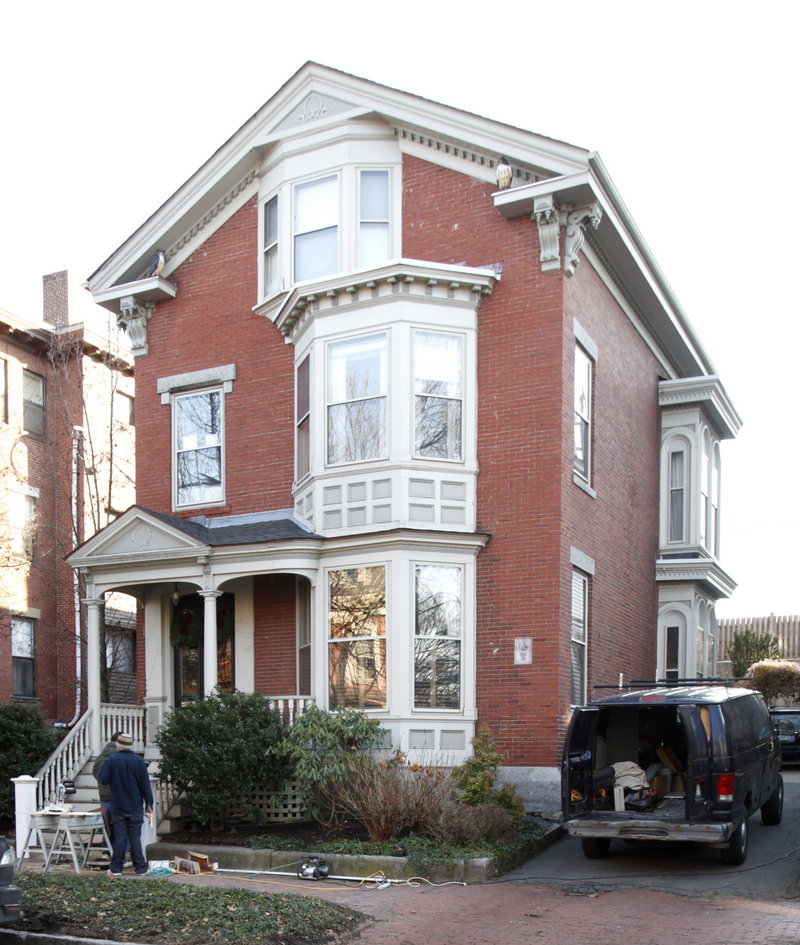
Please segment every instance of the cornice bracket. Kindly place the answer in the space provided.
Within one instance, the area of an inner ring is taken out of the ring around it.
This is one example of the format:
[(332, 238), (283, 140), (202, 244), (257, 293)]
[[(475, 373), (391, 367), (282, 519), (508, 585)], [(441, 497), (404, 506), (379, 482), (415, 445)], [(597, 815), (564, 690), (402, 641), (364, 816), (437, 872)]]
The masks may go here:
[(598, 228), (602, 218), (602, 209), (597, 201), (574, 209), (566, 207), (566, 224), (564, 269), (567, 276), (573, 276), (579, 263), (579, 254), (585, 239), (585, 227), (588, 222), (594, 229)]
[(559, 216), (552, 194), (535, 198), (532, 216), (537, 223), (540, 245), (540, 256), (541, 268), (543, 272), (560, 270), (559, 236), (560, 230)]
[(117, 325), (126, 330), (131, 340), (133, 357), (139, 357), (147, 354), (147, 323), (152, 316), (155, 306), (153, 302), (140, 302), (135, 296), (131, 295), (120, 298), (120, 311), (117, 315)]

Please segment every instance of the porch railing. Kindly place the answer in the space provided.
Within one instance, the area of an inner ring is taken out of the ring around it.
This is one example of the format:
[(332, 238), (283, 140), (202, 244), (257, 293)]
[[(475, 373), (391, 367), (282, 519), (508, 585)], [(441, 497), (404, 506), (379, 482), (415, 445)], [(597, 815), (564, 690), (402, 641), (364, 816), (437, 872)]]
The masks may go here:
[(74, 780), (93, 753), (89, 738), (89, 722), (92, 710), (88, 710), (56, 748), (37, 774), (38, 780), (36, 791), (37, 809), (41, 809), (50, 803), (56, 802), (58, 798), (58, 790), (62, 780)]
[(125, 731), (133, 737), (133, 751), (139, 753), (144, 751), (146, 744), (146, 721), (145, 710), (144, 706), (103, 703), (101, 707), (101, 740), (103, 745), (112, 739), (112, 735), (119, 731)]

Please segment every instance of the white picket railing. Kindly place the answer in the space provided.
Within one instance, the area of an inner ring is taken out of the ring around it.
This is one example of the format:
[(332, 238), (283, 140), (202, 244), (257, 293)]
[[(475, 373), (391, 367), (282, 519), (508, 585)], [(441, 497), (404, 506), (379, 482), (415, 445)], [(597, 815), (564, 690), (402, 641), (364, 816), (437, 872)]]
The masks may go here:
[(75, 779), (92, 754), (92, 747), (89, 741), (89, 720), (92, 714), (89, 709), (80, 719), (47, 760), (38, 773), (37, 796), (37, 809), (41, 809), (48, 804), (57, 802), (59, 787), (63, 781)]
[(759, 635), (776, 636), (781, 656), (786, 659), (800, 659), (800, 616), (777, 616), (773, 614), (767, 617), (745, 618), (727, 618), (718, 620), (718, 656), (720, 660), (726, 660), (728, 647), (736, 632), (750, 629)]
[(145, 710), (143, 706), (102, 703), (101, 708), (101, 740), (103, 744), (112, 740), (112, 736), (120, 731), (130, 734), (133, 739), (133, 751), (139, 753), (144, 752), (146, 741)]

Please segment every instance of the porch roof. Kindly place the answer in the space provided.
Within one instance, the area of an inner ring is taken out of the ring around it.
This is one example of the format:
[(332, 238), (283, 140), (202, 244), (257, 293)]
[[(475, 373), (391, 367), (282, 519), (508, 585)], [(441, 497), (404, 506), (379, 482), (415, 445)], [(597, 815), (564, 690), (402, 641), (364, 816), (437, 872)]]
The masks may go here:
[(223, 516), (216, 518), (183, 518), (159, 512), (138, 505), (133, 507), (186, 534), (198, 541), (213, 547), (257, 543), (300, 538), (317, 538), (321, 537), (305, 527), (296, 519), (291, 511), (287, 510), (249, 515)]

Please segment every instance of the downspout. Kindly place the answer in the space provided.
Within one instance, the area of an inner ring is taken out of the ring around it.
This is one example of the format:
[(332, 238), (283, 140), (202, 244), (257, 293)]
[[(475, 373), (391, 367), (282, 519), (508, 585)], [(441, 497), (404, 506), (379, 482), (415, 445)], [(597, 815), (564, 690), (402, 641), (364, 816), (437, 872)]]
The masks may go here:
[[(75, 638), (76, 683), (75, 702), (75, 711), (71, 720), (65, 725), (70, 728), (79, 720), (81, 713), (82, 661), (81, 628), (81, 608), (80, 579), (78, 570), (73, 568), (73, 594)], [(84, 429), (80, 426), (74, 426), (72, 433), (72, 494), (71, 498), (72, 506), (73, 550), (78, 547), (79, 531), (78, 514), (79, 458), (84, 436)]]

